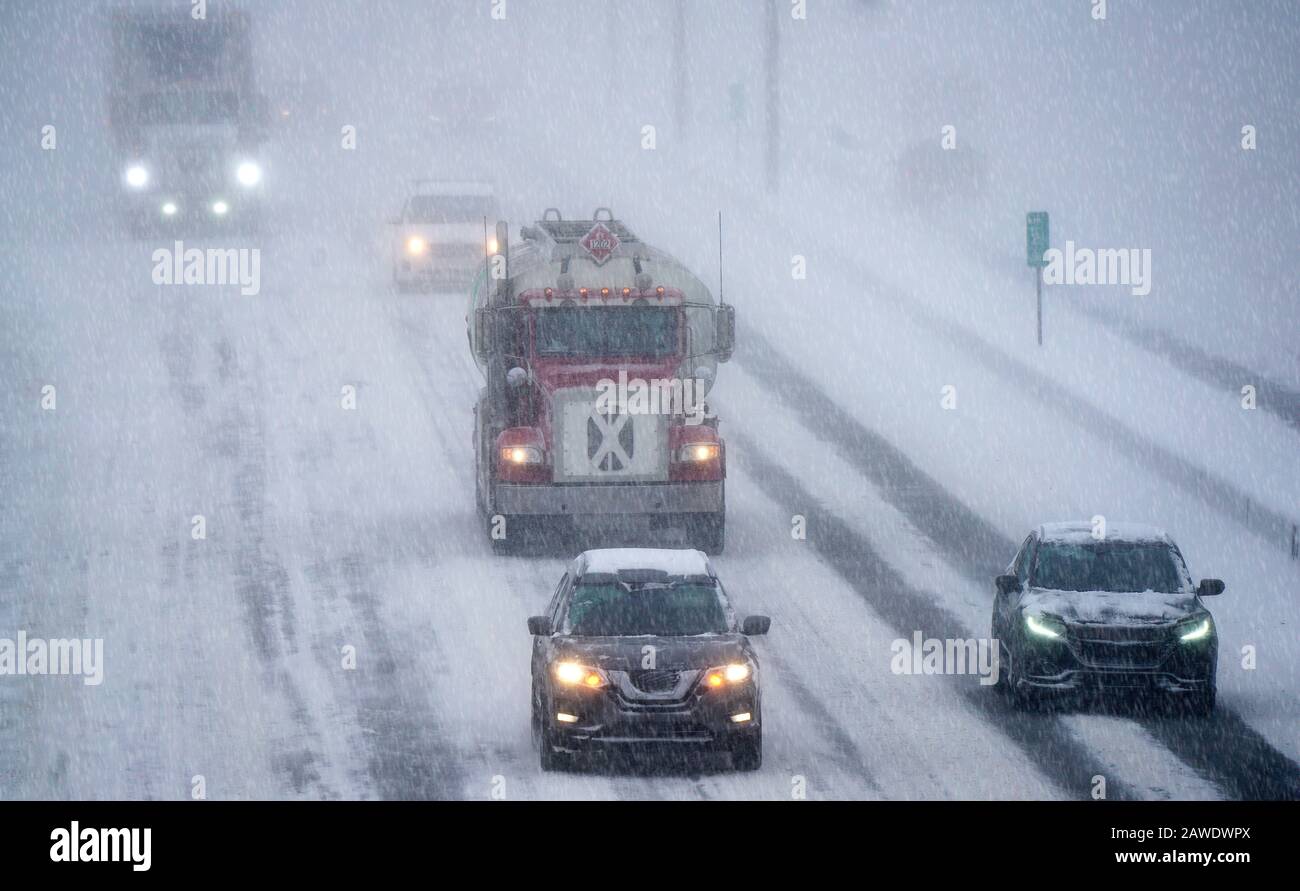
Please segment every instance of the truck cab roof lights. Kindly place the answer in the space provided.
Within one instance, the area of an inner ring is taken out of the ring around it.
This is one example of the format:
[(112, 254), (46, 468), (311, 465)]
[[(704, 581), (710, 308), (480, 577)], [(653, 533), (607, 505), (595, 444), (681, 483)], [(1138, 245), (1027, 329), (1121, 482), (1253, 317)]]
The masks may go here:
[(610, 294), (610, 289), (607, 287), (601, 287), (600, 294), (602, 298), (608, 298)]

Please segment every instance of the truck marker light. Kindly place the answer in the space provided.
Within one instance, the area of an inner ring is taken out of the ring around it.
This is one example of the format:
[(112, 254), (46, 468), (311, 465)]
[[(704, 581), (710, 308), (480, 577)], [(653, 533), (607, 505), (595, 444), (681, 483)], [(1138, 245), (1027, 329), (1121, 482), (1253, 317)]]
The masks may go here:
[(665, 289), (662, 285), (656, 288), (656, 293), (658, 297), (663, 298), (665, 294)]
[(228, 203), (222, 200), (216, 200), (211, 207), (212, 211), (215, 215), (222, 216), (228, 212), (229, 208)]
[(176, 204), (172, 202), (166, 202), (161, 206), (161, 211), (164, 215), (171, 216), (176, 214), (178, 209)]
[(413, 256), (421, 255), (428, 249), (428, 243), (420, 236), (416, 235), (409, 238), (406, 243), (407, 252)]
[(548, 287), (544, 291), (544, 295), (547, 300), (553, 299), (553, 289)]
[(735, 723), (743, 723), (748, 722), (753, 718), (750, 712), (744, 712), (733, 715), (730, 720)]
[(625, 286), (622, 290), (622, 296), (627, 299), (630, 295), (631, 289)]
[(600, 292), (602, 297), (605, 298), (609, 297), (610, 293), (610, 289), (607, 287), (603, 287)]

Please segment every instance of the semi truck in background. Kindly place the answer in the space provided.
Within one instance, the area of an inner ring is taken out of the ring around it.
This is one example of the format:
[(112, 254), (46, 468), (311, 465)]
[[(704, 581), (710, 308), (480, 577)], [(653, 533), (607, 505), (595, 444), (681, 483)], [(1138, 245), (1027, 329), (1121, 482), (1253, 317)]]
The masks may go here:
[(679, 530), (688, 545), (719, 554), (725, 543), (726, 448), (707, 398), (719, 364), (731, 357), (735, 336), (735, 309), (718, 301), (690, 270), (666, 253), (645, 243), (603, 207), (586, 220), (567, 220), (550, 208), (538, 223), (520, 229), (521, 248), (511, 250), (508, 224), (499, 222), (486, 247), (496, 246), (471, 288), (467, 336), (485, 382), (475, 408), (476, 497), (479, 514), (495, 550), (500, 552), (559, 534)]
[(108, 115), (124, 215), (133, 231), (140, 235), (172, 223), (193, 225), (200, 222), (249, 228), (258, 226), (262, 209), (263, 159), (259, 156), (265, 141), (268, 121), (265, 98), (256, 90), (250, 17), (246, 10), (208, 6), (205, 18), (193, 18), (188, 3), (164, 8), (150, 5), (112, 8), (109, 12)]

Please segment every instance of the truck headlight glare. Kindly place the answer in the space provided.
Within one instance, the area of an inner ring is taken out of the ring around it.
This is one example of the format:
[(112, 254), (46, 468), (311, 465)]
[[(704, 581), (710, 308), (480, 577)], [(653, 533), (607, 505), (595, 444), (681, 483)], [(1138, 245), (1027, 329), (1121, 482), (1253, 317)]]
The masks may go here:
[(236, 172), (236, 176), (239, 183), (246, 188), (250, 188), (256, 185), (261, 181), (262, 173), (260, 166), (256, 163), (251, 161), (244, 161), (238, 165)]
[(128, 186), (135, 189), (142, 189), (148, 184), (149, 178), (148, 170), (141, 164), (136, 163), (129, 166), (125, 172), (125, 180)]
[(428, 248), (428, 244), (425, 239), (417, 235), (409, 237), (406, 243), (406, 247), (407, 253), (413, 256), (418, 256), (424, 254)]
[(214, 214), (218, 216), (223, 216), (229, 211), (229, 206), (225, 200), (217, 200), (212, 204), (211, 209)]

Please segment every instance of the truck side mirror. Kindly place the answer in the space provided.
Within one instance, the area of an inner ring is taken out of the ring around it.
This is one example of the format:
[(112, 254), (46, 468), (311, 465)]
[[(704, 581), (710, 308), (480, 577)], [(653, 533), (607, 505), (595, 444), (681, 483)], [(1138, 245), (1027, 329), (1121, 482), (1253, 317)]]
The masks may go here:
[(731, 358), (735, 344), (735, 309), (733, 305), (723, 303), (715, 309), (715, 349), (719, 362), (726, 362)]
[(750, 636), (758, 636), (767, 634), (770, 628), (771, 622), (770, 617), (762, 615), (749, 615), (743, 620), (741, 630), (743, 635)]
[(1021, 585), (1017, 576), (1011, 574), (996, 576), (995, 584), (998, 594), (1007, 595), (1021, 590)]
[(549, 616), (534, 616), (528, 618), (527, 622), (529, 633), (534, 636), (549, 636), (552, 632), (552, 625)]

